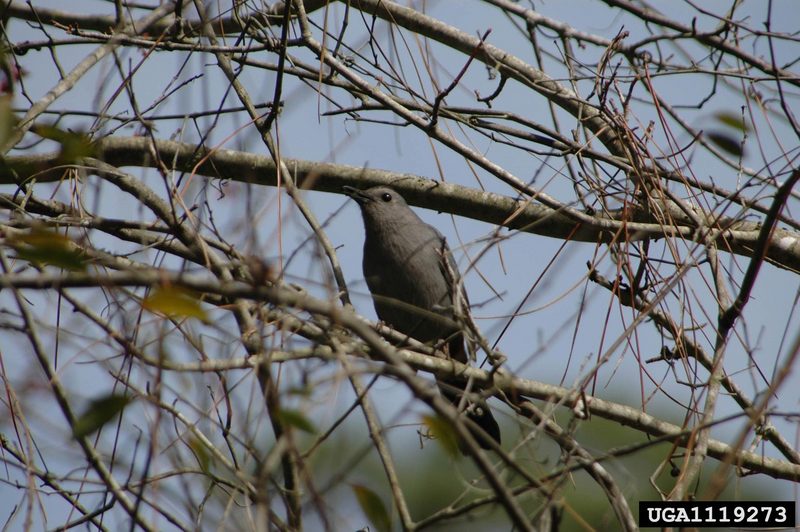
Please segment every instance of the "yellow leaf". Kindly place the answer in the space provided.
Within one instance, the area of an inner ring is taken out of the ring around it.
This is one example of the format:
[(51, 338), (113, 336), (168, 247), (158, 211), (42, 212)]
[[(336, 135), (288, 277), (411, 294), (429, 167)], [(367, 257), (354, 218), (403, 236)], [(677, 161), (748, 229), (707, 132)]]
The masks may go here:
[(428, 428), (430, 432), (437, 440), (447, 454), (453, 457), (459, 457), (458, 437), (452, 425), (447, 421), (437, 416), (425, 415), (421, 417), (423, 424)]
[(78, 246), (66, 236), (46, 229), (36, 228), (27, 233), (14, 235), (7, 239), (8, 244), (16, 250), (18, 259), (38, 264), (47, 264), (73, 271), (81, 271), (86, 269), (86, 259)]
[(188, 443), (198, 462), (202, 471), (206, 473), (209, 473), (213, 464), (213, 457), (206, 447), (198, 438), (190, 437)]
[(31, 128), (33, 132), (42, 137), (57, 142), (62, 146), (59, 155), (59, 162), (62, 164), (70, 164), (78, 162), (81, 158), (93, 156), (95, 152), (94, 144), (91, 141), (84, 133), (80, 132), (64, 131), (53, 125), (42, 124), (38, 124)]
[(385, 505), (379, 496), (373, 491), (363, 485), (355, 484), (351, 484), (353, 491), (362, 510), (374, 527), (380, 532), (387, 532), (391, 530), (391, 521)]
[(715, 114), (716, 120), (725, 125), (743, 132), (747, 132), (749, 129), (742, 116), (738, 114), (722, 111)]
[(175, 286), (165, 286), (153, 290), (150, 295), (143, 300), (142, 306), (149, 311), (160, 313), (169, 317), (191, 317), (199, 319), (203, 321), (208, 321), (207, 314), (203, 309), (197, 296), (192, 292), (183, 288)]
[(10, 137), (14, 129), (17, 125), (18, 119), (13, 112), (12, 105), (13, 97), (9, 94), (2, 94), (0, 97), (0, 145), (5, 144)]

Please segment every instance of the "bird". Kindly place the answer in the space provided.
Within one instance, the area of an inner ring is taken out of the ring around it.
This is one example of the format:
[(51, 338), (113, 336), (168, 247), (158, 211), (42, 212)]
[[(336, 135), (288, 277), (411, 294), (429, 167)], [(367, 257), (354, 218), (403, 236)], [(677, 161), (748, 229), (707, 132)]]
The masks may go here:
[[(444, 237), (437, 229), (423, 221), (409, 206), (401, 195), (391, 187), (379, 186), (362, 190), (345, 185), (343, 191), (359, 205), (365, 227), (365, 236), (362, 267), (378, 318), (399, 332), (424, 343), (437, 347), (454, 360), (465, 364), (469, 363), (463, 332), (456, 319), (456, 290), (461, 290), (464, 304), (468, 304), (459, 279), (457, 267)], [(468, 426), (473, 437), (484, 450), (493, 448), (489, 438), (500, 444), (501, 434), (499, 426), (484, 400), (470, 398), (465, 409), (466, 414), (481, 430)], [(436, 379), (442, 395), (457, 407), (462, 403), (463, 385), (443, 379)], [(459, 449), (465, 454), (468, 448), (459, 440)]]

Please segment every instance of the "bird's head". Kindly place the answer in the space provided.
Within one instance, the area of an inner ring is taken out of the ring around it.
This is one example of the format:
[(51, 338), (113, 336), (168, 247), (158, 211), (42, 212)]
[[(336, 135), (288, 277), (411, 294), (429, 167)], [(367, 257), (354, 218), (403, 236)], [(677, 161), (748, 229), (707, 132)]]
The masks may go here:
[(346, 185), (343, 189), (345, 193), (359, 204), (367, 227), (377, 224), (404, 224), (413, 223), (419, 220), (400, 194), (391, 188), (382, 186), (374, 187), (364, 190), (360, 190)]

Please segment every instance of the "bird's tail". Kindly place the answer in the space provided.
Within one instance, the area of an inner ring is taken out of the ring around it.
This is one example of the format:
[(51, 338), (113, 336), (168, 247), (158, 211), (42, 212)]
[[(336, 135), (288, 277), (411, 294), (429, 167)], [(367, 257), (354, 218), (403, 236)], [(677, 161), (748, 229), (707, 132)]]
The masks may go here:
[[(486, 402), (482, 399), (476, 400), (471, 399), (466, 401), (465, 414), (468, 419), (474, 423), (477, 427), (472, 426), (472, 423), (468, 424), (472, 437), (476, 440), (480, 447), (487, 450), (492, 448), (492, 443), (488, 440), (494, 440), (497, 444), (501, 444), (501, 434), (499, 426)], [(451, 403), (457, 407), (460, 405), (463, 393), (451, 384), (439, 381), (439, 387), (443, 396), (448, 399)], [(459, 448), (463, 454), (466, 454), (467, 449), (463, 441), (458, 441)]]

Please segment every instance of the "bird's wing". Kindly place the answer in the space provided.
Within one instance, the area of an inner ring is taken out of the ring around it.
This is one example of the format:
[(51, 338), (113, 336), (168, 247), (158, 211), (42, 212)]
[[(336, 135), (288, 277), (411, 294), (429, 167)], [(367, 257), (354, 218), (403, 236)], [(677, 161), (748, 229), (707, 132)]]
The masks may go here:
[(456, 302), (456, 293), (462, 302), (465, 307), (465, 311), (469, 311), (469, 302), (464, 288), (462, 279), (452, 253), (448, 245), (445, 237), (435, 228), (431, 227), (438, 237), (438, 248), (437, 252), (441, 255), (442, 259), (439, 264), (443, 276), (447, 280), (451, 297), (454, 303)]
[[(453, 317), (463, 332), (469, 322), (470, 305), (459, 270), (445, 238), (439, 231), (432, 227), (439, 239), (437, 252), (441, 255), (439, 266), (443, 276), (447, 282), (449, 301), (452, 305)], [(451, 344), (451, 356), (465, 363), (470, 358), (474, 360), (475, 356), (472, 350), (468, 356), (463, 342), (463, 334), (459, 334)]]

